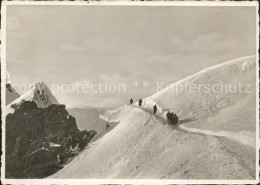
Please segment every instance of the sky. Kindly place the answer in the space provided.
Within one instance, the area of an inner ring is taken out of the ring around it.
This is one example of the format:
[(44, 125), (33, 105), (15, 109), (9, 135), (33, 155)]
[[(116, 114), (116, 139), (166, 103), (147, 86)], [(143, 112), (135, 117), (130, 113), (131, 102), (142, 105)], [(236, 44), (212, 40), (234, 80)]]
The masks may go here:
[[(169, 7), (129, 6), (19, 6), (8, 5), (7, 10), (7, 43), (6, 47), (7, 69), (10, 74), (11, 80), (17, 91), (21, 94), (32, 84), (43, 81), (52, 89), (55, 96), (59, 102), (68, 106), (79, 105), (106, 107), (115, 107), (128, 103), (131, 97), (136, 101), (140, 98), (144, 98), (158, 92), (157, 83), (171, 84), (208, 67), (238, 58), (256, 54), (256, 14), (255, 7), (187, 7), (173, 6)], [(96, 89), (101, 86), (102, 90)]]

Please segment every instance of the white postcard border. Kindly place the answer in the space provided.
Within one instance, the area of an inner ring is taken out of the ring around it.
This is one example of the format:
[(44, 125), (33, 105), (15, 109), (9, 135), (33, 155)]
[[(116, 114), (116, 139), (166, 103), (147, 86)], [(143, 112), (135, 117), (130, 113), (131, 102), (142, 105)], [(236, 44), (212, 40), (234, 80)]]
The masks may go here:
[[(2, 25), (1, 40), (2, 43), (1, 48), (1, 92), (2, 128), (2, 152), (1, 160), (2, 164), (1, 169), (1, 180), (3, 184), (257, 184), (259, 181), (259, 167), (258, 163), (259, 159), (259, 132), (256, 132), (256, 180), (184, 180), (178, 179), (180, 180), (139, 179), (6, 179), (5, 176), (5, 111), (6, 98), (5, 100), (6, 92), (6, 87), (5, 83), (6, 75), (6, 13), (8, 5), (41, 5), (72, 6), (70, 5), (83, 6), (81, 5), (88, 6), (214, 6), (235, 6), (252, 7), (256, 7), (256, 58), (259, 62), (259, 56), (258, 52), (259, 46), (258, 38), (259, 34), (259, 28), (258, 24), (259, 20), (258, 14), (259, 6), (257, 1), (248, 2), (242, 1), (238, 2), (230, 1), (222, 2), (224, 1), (219, 1), (215, 2), (211, 1), (153, 1), (146, 2), (136, 1), (133, 2), (129, 1), (75, 1), (74, 2), (68, 1), (42, 1), (38, 2), (32, 1), (2, 1), (2, 7), (1, 12), (2, 16), (1, 21)], [(256, 131), (259, 131), (259, 78), (258, 74), (259, 70), (259, 65), (256, 65)]]

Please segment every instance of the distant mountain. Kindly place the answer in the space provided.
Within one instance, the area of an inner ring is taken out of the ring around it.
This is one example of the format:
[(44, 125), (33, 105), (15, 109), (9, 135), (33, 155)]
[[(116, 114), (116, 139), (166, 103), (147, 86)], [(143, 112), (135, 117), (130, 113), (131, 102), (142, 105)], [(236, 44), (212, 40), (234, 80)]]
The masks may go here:
[(59, 104), (59, 103), (50, 90), (47, 85), (43, 82), (38, 82), (40, 83), (37, 83), (33, 86), (30, 89), (30, 90), (25, 93), (10, 103), (6, 106), (6, 116), (8, 113), (12, 113), (14, 112), (14, 108), (20, 105), (21, 102), (26, 101), (32, 101), (36, 103), (38, 108), (45, 108), (53, 104)]
[(12, 86), (11, 84), (6, 84), (6, 105), (7, 105), (16, 99), (20, 97), (20, 96)]
[[(66, 108), (70, 115), (74, 116), (76, 118), (76, 122), (79, 129), (79, 130), (83, 131), (84, 130), (95, 130), (97, 133), (93, 139), (91, 140), (94, 141), (100, 138), (108, 132), (112, 130), (118, 123), (119, 122), (108, 122), (104, 120), (100, 117), (107, 109), (102, 108), (98, 107), (84, 106), (74, 106), (72, 107)], [(110, 127), (108, 128), (106, 128), (106, 124), (108, 123)]]
[(20, 96), (12, 86), (11, 84), (10, 77), (9, 73), (7, 71), (6, 86), (6, 105), (7, 105), (16, 99), (20, 97), (18, 96)]

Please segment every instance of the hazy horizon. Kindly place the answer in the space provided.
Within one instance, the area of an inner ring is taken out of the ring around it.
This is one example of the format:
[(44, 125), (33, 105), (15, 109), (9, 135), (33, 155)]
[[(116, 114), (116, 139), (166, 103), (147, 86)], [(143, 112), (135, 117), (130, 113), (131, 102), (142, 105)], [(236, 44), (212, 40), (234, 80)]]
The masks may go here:
[[(241, 57), (256, 55), (256, 12), (255, 7), (164, 7), (98, 6), (14, 6), (8, 5), (7, 12), (7, 69), (10, 74), (12, 83), (17, 84), (33, 84), (43, 80), (48, 86), (70, 84), (77, 86), (82, 83), (91, 84), (126, 84), (126, 93), (100, 93), (67, 92), (53, 92), (59, 102), (68, 106), (80, 105), (100, 107), (114, 107), (128, 103), (131, 97), (135, 100), (149, 96), (156, 93), (156, 82), (173, 83), (208, 67)], [(136, 82), (140, 84), (136, 87)]]

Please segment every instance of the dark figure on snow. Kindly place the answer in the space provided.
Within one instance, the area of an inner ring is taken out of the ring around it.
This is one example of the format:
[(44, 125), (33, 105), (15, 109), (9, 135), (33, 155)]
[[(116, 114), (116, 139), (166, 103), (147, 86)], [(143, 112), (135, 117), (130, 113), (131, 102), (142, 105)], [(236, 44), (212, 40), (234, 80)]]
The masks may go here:
[(170, 111), (166, 114), (167, 120), (171, 119), (170, 118), (171, 112)]
[(131, 97), (130, 102), (131, 106), (133, 103), (133, 99)]
[(139, 106), (142, 106), (142, 99), (140, 99), (139, 102)]
[(178, 117), (175, 113), (171, 113), (170, 110), (166, 115), (167, 119), (170, 124), (178, 125)]
[(153, 107), (154, 112), (154, 116), (156, 114), (157, 110), (157, 106), (155, 104)]
[(110, 125), (106, 123), (106, 131), (110, 126)]

